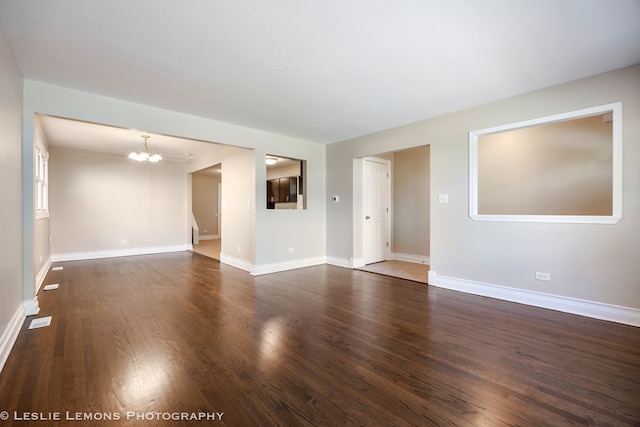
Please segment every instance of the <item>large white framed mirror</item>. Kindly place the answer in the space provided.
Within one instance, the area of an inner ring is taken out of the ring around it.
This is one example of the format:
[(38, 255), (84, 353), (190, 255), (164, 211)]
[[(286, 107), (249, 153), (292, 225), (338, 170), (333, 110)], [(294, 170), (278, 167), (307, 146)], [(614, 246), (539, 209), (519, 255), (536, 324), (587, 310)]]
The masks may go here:
[(616, 224), (622, 217), (622, 105), (618, 102), (561, 114), (469, 132), (469, 213), (472, 220), (487, 221), (511, 221)]

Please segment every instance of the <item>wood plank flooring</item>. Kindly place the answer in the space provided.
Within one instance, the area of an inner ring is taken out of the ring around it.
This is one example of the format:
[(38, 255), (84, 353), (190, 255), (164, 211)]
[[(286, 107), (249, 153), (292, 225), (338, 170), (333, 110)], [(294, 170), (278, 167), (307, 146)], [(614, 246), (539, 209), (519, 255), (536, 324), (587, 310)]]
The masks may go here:
[[(49, 328), (28, 330), (28, 318), (0, 377), (0, 411), (8, 411), (9, 419), (0, 425), (102, 425), (358, 426), (550, 426), (583, 425), (612, 426), (640, 426), (640, 329), (436, 288), (405, 280), (326, 265), (255, 277), (205, 257), (187, 252), (60, 263), (64, 271), (50, 271), (44, 283), (61, 283), (57, 291), (40, 292), (41, 317), (53, 315)], [(14, 420), (23, 413), (59, 414), (61, 421), (50, 422)], [(200, 413), (223, 413), (216, 421), (170, 419)], [(67, 412), (73, 417), (119, 417), (118, 421), (67, 421)]]

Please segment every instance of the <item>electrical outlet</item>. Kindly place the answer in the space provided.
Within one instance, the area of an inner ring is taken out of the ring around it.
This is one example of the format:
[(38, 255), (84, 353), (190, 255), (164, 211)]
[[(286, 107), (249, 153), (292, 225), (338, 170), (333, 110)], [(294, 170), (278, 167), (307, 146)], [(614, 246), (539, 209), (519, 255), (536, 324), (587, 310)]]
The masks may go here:
[(438, 202), (441, 204), (445, 204), (449, 202), (448, 198), (448, 194), (439, 194), (438, 197)]
[(536, 280), (545, 281), (550, 281), (551, 279), (551, 277), (549, 273), (541, 272), (536, 272), (535, 274), (535, 278)]
[(295, 252), (295, 248), (288, 248), (288, 253), (293, 253)]
[(123, 239), (119, 242), (122, 244), (128, 244), (128, 240), (124, 239)]

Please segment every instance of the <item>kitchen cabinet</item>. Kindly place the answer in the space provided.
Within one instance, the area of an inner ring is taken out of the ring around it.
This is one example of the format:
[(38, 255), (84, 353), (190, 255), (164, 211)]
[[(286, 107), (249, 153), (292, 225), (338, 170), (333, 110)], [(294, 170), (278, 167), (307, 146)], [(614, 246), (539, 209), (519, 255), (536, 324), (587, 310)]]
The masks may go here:
[(267, 182), (267, 209), (275, 209), (275, 203), (293, 203), (297, 202), (297, 190), (298, 186), (297, 177), (286, 177), (269, 180)]

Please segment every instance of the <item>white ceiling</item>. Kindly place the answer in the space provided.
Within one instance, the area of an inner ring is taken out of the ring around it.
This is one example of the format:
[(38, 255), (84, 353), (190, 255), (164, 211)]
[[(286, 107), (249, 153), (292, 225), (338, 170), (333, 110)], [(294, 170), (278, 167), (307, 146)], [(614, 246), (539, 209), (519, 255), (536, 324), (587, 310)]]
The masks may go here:
[(0, 0), (0, 19), (11, 41), (19, 65), (25, 78), (169, 109), (321, 143), (335, 142), (630, 65), (640, 63), (640, 0), (321, 0), (209, 0), (205, 1), (127, 0), (94, 1), (78, 0)]

